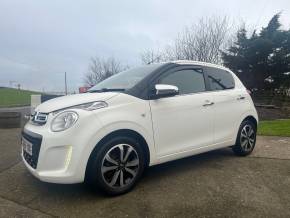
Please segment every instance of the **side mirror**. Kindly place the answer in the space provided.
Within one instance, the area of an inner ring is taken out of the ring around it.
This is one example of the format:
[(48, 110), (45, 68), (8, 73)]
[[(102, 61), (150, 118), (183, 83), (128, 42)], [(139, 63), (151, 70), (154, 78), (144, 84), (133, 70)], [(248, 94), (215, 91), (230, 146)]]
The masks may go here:
[(179, 94), (179, 92), (178, 87), (172, 85), (160, 84), (156, 84), (155, 87), (156, 93), (155, 91), (155, 96), (156, 98), (167, 97), (174, 96), (178, 94)]

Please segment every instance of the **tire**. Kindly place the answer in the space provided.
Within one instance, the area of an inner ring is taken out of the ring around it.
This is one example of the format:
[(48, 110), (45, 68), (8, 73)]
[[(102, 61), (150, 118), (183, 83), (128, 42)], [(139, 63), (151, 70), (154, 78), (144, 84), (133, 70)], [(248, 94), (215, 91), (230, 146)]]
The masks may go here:
[[(140, 178), (143, 173), (145, 166), (145, 156), (140, 144), (136, 139), (129, 137), (122, 136), (118, 136), (105, 142), (101, 145), (96, 147), (95, 151), (92, 154), (89, 163), (87, 174), (87, 182), (96, 190), (100, 190), (109, 195), (120, 195), (128, 192), (135, 186), (137, 182)], [(120, 159), (123, 158), (123, 161)], [(123, 149), (123, 156), (122, 154)]]
[(257, 128), (255, 124), (251, 121), (250, 120), (246, 120), (242, 122), (239, 129), (236, 141), (236, 143), (232, 148), (233, 151), (236, 155), (241, 156), (246, 156), (250, 154), (253, 150), (255, 146), (256, 142), (256, 136)]

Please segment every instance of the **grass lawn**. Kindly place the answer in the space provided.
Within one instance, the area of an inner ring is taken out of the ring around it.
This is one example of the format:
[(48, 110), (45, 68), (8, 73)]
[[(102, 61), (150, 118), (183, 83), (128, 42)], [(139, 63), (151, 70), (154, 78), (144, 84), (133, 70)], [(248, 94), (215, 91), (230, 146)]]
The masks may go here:
[(33, 94), (39, 94), (39, 93), (31, 91), (24, 90), (20, 90), (9, 88), (0, 88), (0, 107), (6, 107), (21, 106), (30, 105), (31, 97), (29, 97)]
[(290, 137), (290, 119), (287, 119), (285, 120), (264, 121), (260, 121), (259, 123), (258, 130), (258, 134), (260, 135), (279, 136), (286, 136)]

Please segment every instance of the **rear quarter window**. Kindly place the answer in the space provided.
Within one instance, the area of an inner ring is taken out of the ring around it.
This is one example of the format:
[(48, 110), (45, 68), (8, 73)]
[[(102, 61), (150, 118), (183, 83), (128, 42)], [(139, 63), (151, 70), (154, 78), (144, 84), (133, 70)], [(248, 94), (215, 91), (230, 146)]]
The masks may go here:
[(235, 85), (234, 79), (230, 72), (228, 72), (228, 71), (216, 68), (207, 68), (207, 75), (211, 91), (212, 90), (223, 90), (232, 89), (236, 86)]

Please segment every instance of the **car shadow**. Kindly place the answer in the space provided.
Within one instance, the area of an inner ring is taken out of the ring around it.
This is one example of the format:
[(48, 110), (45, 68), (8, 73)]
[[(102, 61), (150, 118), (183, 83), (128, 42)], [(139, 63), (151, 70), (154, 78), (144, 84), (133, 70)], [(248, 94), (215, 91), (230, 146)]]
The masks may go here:
[(209, 167), (218, 168), (220, 167), (218, 163), (220, 159), (221, 160), (230, 159), (235, 157), (235, 156), (230, 148), (225, 148), (217, 150), (216, 150), (184, 158), (172, 161), (157, 165), (149, 167), (146, 171), (144, 175), (144, 179), (145, 181), (150, 180), (157, 180), (161, 177), (168, 176), (176, 176), (187, 171), (191, 171), (201, 167)]
[[(154, 166), (147, 168), (140, 182), (139, 183), (144, 186), (151, 185), (159, 182), (157, 181), (165, 177), (170, 177), (174, 178), (189, 171), (193, 171), (202, 167), (220, 168), (219, 161), (229, 159), (236, 158), (230, 148), (225, 148), (217, 150), (208, 152), (177, 160), (172, 161)], [(93, 190), (88, 186), (84, 184), (56, 184), (41, 182), (34, 178), (33, 179), (33, 183), (37, 183), (38, 190), (41, 194), (41, 192), (47, 192), (51, 195), (61, 195), (68, 198), (77, 197), (81, 195), (85, 195), (88, 197), (90, 196), (94, 198), (98, 197), (102, 198), (107, 196), (100, 191)]]

